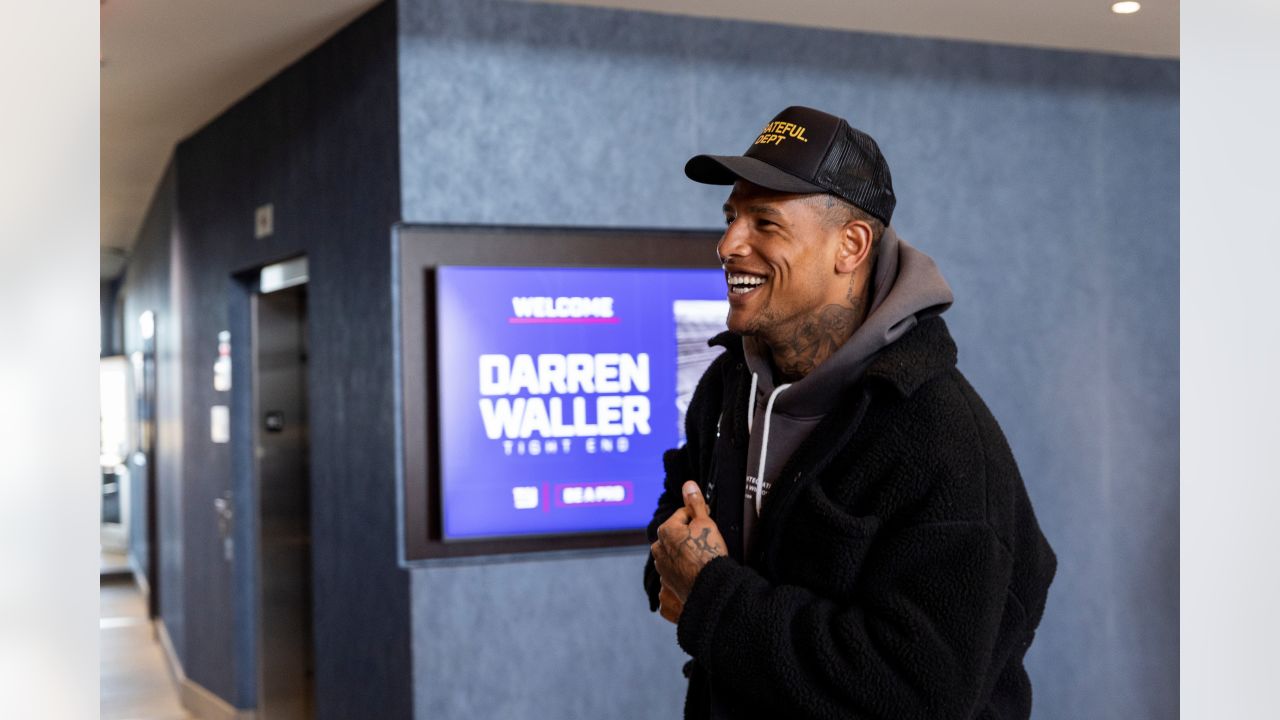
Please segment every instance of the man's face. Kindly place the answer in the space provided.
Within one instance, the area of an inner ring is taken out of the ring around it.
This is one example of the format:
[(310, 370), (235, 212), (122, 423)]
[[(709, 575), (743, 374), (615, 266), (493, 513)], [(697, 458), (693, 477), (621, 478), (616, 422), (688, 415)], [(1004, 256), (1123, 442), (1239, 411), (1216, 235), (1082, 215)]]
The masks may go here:
[(840, 229), (829, 227), (820, 208), (814, 205), (812, 196), (782, 193), (765, 189), (744, 181), (738, 181), (723, 208), (727, 226), (717, 248), (725, 270), (730, 306), (727, 322), (729, 329), (744, 335), (758, 335), (768, 343), (786, 342), (805, 320), (827, 305), (845, 302), (849, 287), (849, 277), (838, 274), (835, 261)]

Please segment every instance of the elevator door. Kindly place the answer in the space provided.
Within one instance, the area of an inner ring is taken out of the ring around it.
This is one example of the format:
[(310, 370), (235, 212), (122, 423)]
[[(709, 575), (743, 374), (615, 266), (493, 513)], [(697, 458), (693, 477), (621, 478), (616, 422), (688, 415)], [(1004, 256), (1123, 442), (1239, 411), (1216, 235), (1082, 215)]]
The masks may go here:
[(254, 296), (255, 453), (257, 466), (259, 627), (258, 652), (258, 717), (264, 720), (300, 720), (313, 717), (313, 662), (312, 657), (311, 582), (306, 315), (306, 284)]

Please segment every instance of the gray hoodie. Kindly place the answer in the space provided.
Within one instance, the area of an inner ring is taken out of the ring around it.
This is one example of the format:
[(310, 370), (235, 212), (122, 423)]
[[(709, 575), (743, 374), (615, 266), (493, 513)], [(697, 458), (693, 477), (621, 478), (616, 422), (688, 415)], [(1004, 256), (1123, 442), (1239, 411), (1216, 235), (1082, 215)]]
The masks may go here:
[(880, 242), (880, 250), (872, 284), (873, 298), (866, 320), (838, 350), (806, 376), (794, 383), (775, 385), (769, 347), (755, 337), (743, 337), (743, 345), (754, 388), (748, 413), (750, 434), (747, 467), (743, 531), (744, 546), (749, 552), (761, 503), (792, 453), (840, 399), (843, 391), (858, 380), (877, 352), (897, 340), (915, 326), (919, 319), (944, 312), (953, 302), (951, 289), (930, 257), (901, 240), (892, 228), (887, 228)]

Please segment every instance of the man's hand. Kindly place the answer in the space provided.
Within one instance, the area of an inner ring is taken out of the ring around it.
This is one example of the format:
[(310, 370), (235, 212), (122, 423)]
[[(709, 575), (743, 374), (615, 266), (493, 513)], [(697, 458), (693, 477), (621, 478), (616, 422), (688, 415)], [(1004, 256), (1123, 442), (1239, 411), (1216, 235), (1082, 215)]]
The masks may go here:
[(659, 597), (662, 616), (673, 622), (677, 621), (696, 577), (703, 567), (714, 558), (727, 553), (724, 539), (710, 515), (697, 482), (687, 481), (683, 487), (685, 506), (674, 513), (657, 531), (658, 540), (651, 545), (656, 568), (661, 578), (662, 588)]
[(659, 614), (665, 619), (674, 624), (678, 624), (681, 615), (683, 611), (683, 603), (667, 585), (663, 582), (659, 595)]

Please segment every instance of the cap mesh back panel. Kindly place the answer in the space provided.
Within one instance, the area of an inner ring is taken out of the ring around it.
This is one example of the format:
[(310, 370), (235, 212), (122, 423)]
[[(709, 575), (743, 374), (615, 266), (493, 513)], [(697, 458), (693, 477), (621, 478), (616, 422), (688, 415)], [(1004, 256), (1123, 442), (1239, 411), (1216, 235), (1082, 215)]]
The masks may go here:
[(874, 140), (869, 136), (845, 124), (840, 130), (835, 142), (819, 169), (817, 183), (829, 188), (835, 193), (873, 215), (888, 225), (896, 203), (889, 168)]

